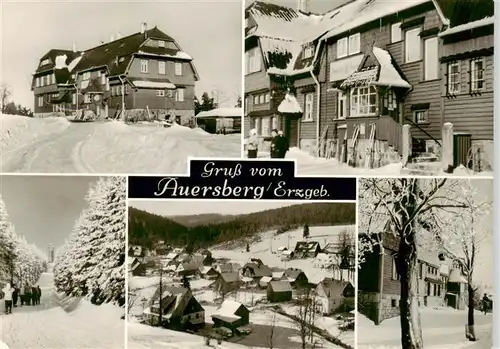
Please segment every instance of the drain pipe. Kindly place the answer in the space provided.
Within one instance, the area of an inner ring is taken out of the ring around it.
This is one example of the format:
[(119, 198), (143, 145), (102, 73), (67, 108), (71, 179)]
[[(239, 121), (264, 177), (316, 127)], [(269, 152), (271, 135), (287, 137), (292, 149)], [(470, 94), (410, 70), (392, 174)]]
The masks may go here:
[(125, 113), (124, 115), (125, 109), (125, 104), (124, 95), (125, 91), (124, 82), (121, 77), (122, 76), (118, 76), (119, 79), (122, 85), (122, 90), (121, 88), (122, 96), (122, 117), (124, 121), (125, 119)]
[(325, 39), (321, 38), (318, 42), (316, 48), (315, 53), (311, 67), (310, 71), (309, 71), (312, 78), (316, 86), (317, 95), (316, 96), (316, 109), (317, 107), (316, 114), (316, 143), (317, 149), (316, 156), (320, 157), (319, 156), (320, 151), (319, 147), (320, 139), (320, 112), (321, 90), (321, 86), (317, 78), (314, 73), (314, 67), (316, 64), (318, 57), (320, 48)]

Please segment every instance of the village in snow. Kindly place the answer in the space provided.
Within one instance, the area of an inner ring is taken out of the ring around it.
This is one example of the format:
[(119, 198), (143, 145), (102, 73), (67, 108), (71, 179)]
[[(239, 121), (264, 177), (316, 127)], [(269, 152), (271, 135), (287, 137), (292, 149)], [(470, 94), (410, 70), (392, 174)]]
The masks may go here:
[(168, 342), (172, 345), (199, 347), (219, 345), (219, 347), (288, 348), (354, 348), (354, 275), (355, 225), (315, 226), (307, 224), (288, 231), (270, 230), (257, 231), (249, 237), (228, 241), (195, 251), (188, 247), (175, 246), (164, 240), (151, 241), (149, 248), (139, 245), (130, 244), (128, 254), (129, 291), (128, 318), (128, 344), (135, 348), (162, 348), (162, 343)]

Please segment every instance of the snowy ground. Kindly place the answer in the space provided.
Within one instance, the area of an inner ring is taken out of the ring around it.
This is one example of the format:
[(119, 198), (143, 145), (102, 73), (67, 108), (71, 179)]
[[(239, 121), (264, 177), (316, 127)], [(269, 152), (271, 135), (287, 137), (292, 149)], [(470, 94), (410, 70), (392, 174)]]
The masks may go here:
[[(488, 349), (492, 348), (492, 324), (493, 318), (491, 313), (486, 315), (476, 312), (475, 316), (477, 341), (472, 343), (465, 338), (465, 326), (467, 319), (467, 310), (462, 311), (451, 309), (442, 309), (420, 308), (421, 320), (424, 344), (426, 349), (462, 348), (475, 349)], [(400, 339), (400, 321), (399, 317), (385, 320), (378, 326), (361, 314), (358, 314), (356, 322), (358, 335), (357, 337), (358, 349), (365, 349), (373, 348), (386, 349), (397, 349), (401, 348)]]
[(156, 124), (139, 124), (129, 125), (115, 121), (107, 122), (103, 121), (84, 123), (72, 123), (63, 118), (46, 118), (42, 119), (0, 114), (0, 151), (2, 155), (1, 172), (30, 172), (45, 173), (49, 172), (78, 173), (158, 173), (181, 174), (187, 173), (187, 157), (241, 157), (241, 138), (240, 134), (224, 135), (215, 135), (209, 134), (200, 129), (191, 129), (180, 126), (166, 128)]
[[(291, 148), (286, 155), (286, 160), (296, 160), (297, 172), (298, 175), (310, 175), (321, 176), (336, 175), (359, 176), (383, 176), (385, 175), (392, 176), (396, 175), (407, 176), (404, 172), (402, 163), (393, 163), (379, 168), (371, 169), (366, 169), (363, 167), (351, 167), (344, 163), (340, 163), (335, 159), (317, 158), (298, 148)], [(494, 173), (490, 172), (475, 173), (462, 166), (458, 166), (451, 176), (470, 176), (492, 177)], [(269, 158), (269, 152), (262, 151), (258, 153), (258, 158)], [(443, 172), (438, 175), (449, 176), (451, 175)]]
[[(65, 311), (60, 305), (60, 300), (54, 293), (52, 287), (53, 273), (43, 273), (39, 281), (39, 285), (42, 291), (42, 298), (39, 306), (32, 306), (14, 307), (12, 315), (0, 315), (0, 339), (11, 349), (37, 348), (44, 349), (93, 348), (107, 348), (111, 349), (124, 347), (124, 321), (119, 319), (125, 311), (112, 305), (95, 306), (86, 301), (81, 301), (76, 308), (70, 312)], [(0, 313), (4, 314), (4, 302), (0, 303)]]
[[(283, 234), (275, 235), (275, 231), (266, 232), (259, 234), (257, 240), (249, 242), (250, 248), (250, 252), (246, 252), (245, 248), (246, 244), (241, 244), (241, 246), (235, 246), (231, 244), (223, 244), (210, 249), (214, 258), (227, 258), (243, 265), (252, 258), (262, 259), (263, 263), (271, 267), (284, 268), (298, 268), (304, 271), (310, 282), (317, 283), (326, 277), (332, 277), (332, 272), (331, 270), (314, 267), (313, 258), (301, 259), (296, 259), (288, 261), (282, 261), (277, 249), (281, 247), (286, 247), (293, 250), (297, 241), (303, 241), (303, 229), (299, 228)], [(310, 227), (310, 236), (309, 240), (318, 241), (322, 247), (331, 242), (337, 242), (338, 237), (341, 232), (346, 230), (355, 235), (355, 225), (350, 226), (314, 226)], [(347, 275), (343, 275), (345, 280)]]

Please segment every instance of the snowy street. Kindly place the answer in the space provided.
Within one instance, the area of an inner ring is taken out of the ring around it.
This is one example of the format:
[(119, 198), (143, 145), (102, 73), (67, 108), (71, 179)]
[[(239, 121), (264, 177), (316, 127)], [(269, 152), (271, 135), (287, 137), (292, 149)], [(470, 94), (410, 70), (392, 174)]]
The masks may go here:
[(119, 319), (123, 309), (109, 305), (97, 307), (85, 301), (81, 301), (75, 309), (67, 309), (68, 313), (61, 307), (57, 297), (53, 291), (53, 273), (43, 273), (39, 281), (39, 285), (42, 291), (42, 297), (39, 306), (20, 306), (13, 308), (13, 313), (9, 315), (4, 315), (4, 301), (0, 301), (0, 338), (10, 349), (23, 348), (57, 349), (70, 348), (116, 348), (124, 346), (124, 321)]
[(72, 123), (62, 118), (36, 119), (10, 115), (0, 115), (0, 149), (2, 153), (1, 172), (16, 172), (47, 173), (51, 172), (74, 173), (158, 173), (181, 174), (187, 173), (187, 157), (241, 157), (240, 134), (226, 135), (215, 135), (209, 134), (200, 129), (190, 129), (179, 125), (168, 128), (153, 124), (140, 124), (128, 125), (117, 121), (107, 122), (102, 121), (83, 123)]
[[(486, 314), (476, 312), (475, 317), (477, 342), (469, 342), (464, 335), (465, 331), (464, 327), (467, 320), (467, 312), (450, 309), (427, 309), (421, 308), (420, 311), (423, 335), (423, 339), (425, 347), (431, 349), (454, 348), (489, 349), (492, 345), (492, 313)], [(357, 320), (358, 332), (357, 344), (359, 349), (378, 348), (382, 348), (387, 349), (392, 348), (396, 349), (401, 347), (400, 340), (400, 329), (399, 318), (387, 319), (377, 326), (361, 314), (358, 314)]]

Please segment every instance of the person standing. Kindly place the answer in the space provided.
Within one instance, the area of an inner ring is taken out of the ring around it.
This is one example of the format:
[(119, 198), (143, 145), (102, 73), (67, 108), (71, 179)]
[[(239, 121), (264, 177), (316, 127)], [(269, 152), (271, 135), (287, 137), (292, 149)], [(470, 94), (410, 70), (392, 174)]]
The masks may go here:
[(257, 158), (258, 150), (259, 140), (256, 129), (251, 129), (249, 134), (250, 136), (247, 143), (247, 148), (248, 158)]
[(20, 303), (21, 307), (26, 304), (26, 285), (24, 284), (21, 285), (20, 294)]
[(25, 290), (25, 301), (27, 306), (31, 305), (32, 296), (31, 291), (31, 287), (27, 284), (26, 283)]
[(280, 146), (281, 140), (278, 135), (278, 131), (275, 129), (273, 129), (271, 133), (272, 136), (270, 150), (270, 157), (273, 158), (279, 158), (280, 152)]
[(5, 286), (2, 291), (4, 295), (5, 309), (5, 314), (10, 314), (12, 313), (12, 309), (13, 295), (14, 289), (9, 282)]
[(42, 294), (41, 289), (38, 284), (37, 286), (37, 292), (38, 300), (37, 298), (38, 304), (39, 306), (40, 304)]
[(17, 307), (17, 303), (19, 294), (19, 290), (17, 286), (15, 285), (14, 284), (13, 299), (13, 307)]
[(282, 130), (281, 129), (278, 133), (278, 134), (280, 138), (280, 158), (285, 158), (287, 153), (289, 149), (289, 143), (288, 139), (284, 136), (284, 134)]
[(31, 287), (32, 301), (32, 305), (37, 305), (38, 303), (38, 295), (37, 288), (34, 286)]

